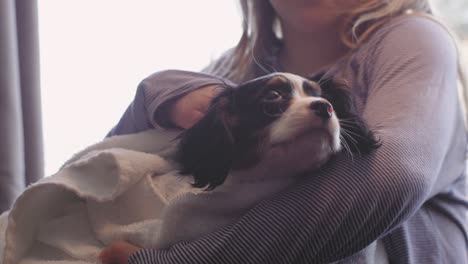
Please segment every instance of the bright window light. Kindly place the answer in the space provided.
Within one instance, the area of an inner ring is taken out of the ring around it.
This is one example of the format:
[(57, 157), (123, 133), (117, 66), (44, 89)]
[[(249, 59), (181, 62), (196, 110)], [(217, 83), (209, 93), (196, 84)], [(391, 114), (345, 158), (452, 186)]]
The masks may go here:
[(208, 64), (210, 60), (236, 44), (241, 32), (240, 16), (235, 1), (203, 0), (199, 1), (131, 0), (40, 0), (39, 5), (39, 18), (42, 94), (46, 175), (52, 174), (72, 155), (90, 144), (100, 141), (117, 122), (132, 99), (139, 82), (151, 73), (166, 69), (199, 70)]

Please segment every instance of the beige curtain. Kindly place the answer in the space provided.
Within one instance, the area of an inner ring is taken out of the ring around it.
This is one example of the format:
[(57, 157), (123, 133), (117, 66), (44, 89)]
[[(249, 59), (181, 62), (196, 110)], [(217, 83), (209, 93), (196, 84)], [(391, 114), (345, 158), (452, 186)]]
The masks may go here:
[(27, 185), (43, 177), (43, 160), (41, 114), (39, 72), (39, 61), (37, 4), (36, 0), (0, 0), (0, 212), (9, 209), (13, 201)]

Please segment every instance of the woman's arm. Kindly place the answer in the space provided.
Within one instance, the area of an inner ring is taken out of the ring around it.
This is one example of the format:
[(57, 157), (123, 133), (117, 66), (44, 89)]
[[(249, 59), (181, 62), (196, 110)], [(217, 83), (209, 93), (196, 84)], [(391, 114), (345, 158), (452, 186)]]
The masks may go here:
[(320, 172), (307, 178), (287, 191), (261, 203), (238, 221), (208, 236), (193, 242), (177, 244), (168, 250), (141, 250), (131, 256), (129, 263), (326, 263), (348, 256), (363, 248), (407, 219), (431, 196), (445, 189), (463, 173), (466, 142), (463, 124), (457, 100), (456, 79), (456, 50), (450, 37), (443, 28), (430, 20), (411, 18), (398, 23), (376, 46), (373, 54), (369, 54), (365, 72), (369, 88), (367, 100), (363, 115), (371, 127), (377, 129), (376, 134), (382, 141), (382, 146), (372, 154), (351, 159), (345, 155), (339, 155)]
[[(195, 120), (200, 117), (209, 100), (203, 100), (203, 97), (211, 96), (215, 94), (215, 88), (233, 84), (210, 75), (200, 73), (176, 70), (167, 70), (153, 74), (141, 82), (138, 87), (134, 99), (121, 118), (117, 125), (108, 133), (107, 137), (117, 135), (128, 134), (135, 133), (150, 129), (155, 129), (181, 127), (184, 128)], [(178, 108), (184, 113), (178, 113), (174, 116), (171, 116), (170, 109), (173, 103), (182, 104), (187, 107)]]

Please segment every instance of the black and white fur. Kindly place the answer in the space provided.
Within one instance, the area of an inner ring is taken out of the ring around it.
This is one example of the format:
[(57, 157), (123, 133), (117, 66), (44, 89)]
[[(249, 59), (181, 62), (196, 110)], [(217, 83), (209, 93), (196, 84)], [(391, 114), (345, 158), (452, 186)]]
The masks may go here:
[[(189, 194), (181, 197), (171, 204), (166, 211), (160, 234), (158, 247), (166, 247), (177, 242), (191, 240), (207, 234), (235, 220), (261, 200), (285, 188), (295, 182), (297, 175), (318, 169), (343, 148), (352, 153), (367, 153), (377, 147), (379, 143), (357, 113), (351, 96), (344, 85), (329, 79), (320, 80), (320, 86), (317, 82), (287, 73), (274, 73), (245, 83), (235, 88), (226, 89), (213, 100), (205, 116), (191, 128), (182, 134), (176, 158), (181, 167), (180, 173), (193, 176), (194, 182), (192, 186), (208, 190), (199, 194)], [(340, 126), (340, 121), (347, 124)]]

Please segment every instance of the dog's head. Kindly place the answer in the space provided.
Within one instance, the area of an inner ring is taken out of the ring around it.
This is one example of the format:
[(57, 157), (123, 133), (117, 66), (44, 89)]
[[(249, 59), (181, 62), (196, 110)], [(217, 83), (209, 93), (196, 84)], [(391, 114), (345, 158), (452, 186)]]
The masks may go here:
[(181, 174), (193, 174), (195, 187), (205, 187), (209, 190), (223, 183), (230, 170), (239, 170), (248, 169), (266, 160), (274, 164), (290, 168), (289, 172), (293, 174), (315, 169), (319, 167), (344, 146), (350, 152), (366, 153), (376, 147), (378, 143), (357, 113), (352, 98), (344, 86), (330, 79), (320, 81), (321, 85), (314, 81), (305, 79), (296, 75), (285, 73), (276, 73), (249, 81), (234, 88), (227, 89), (213, 99), (205, 116), (192, 127), (182, 134), (178, 150), (177, 159), (181, 166)]

